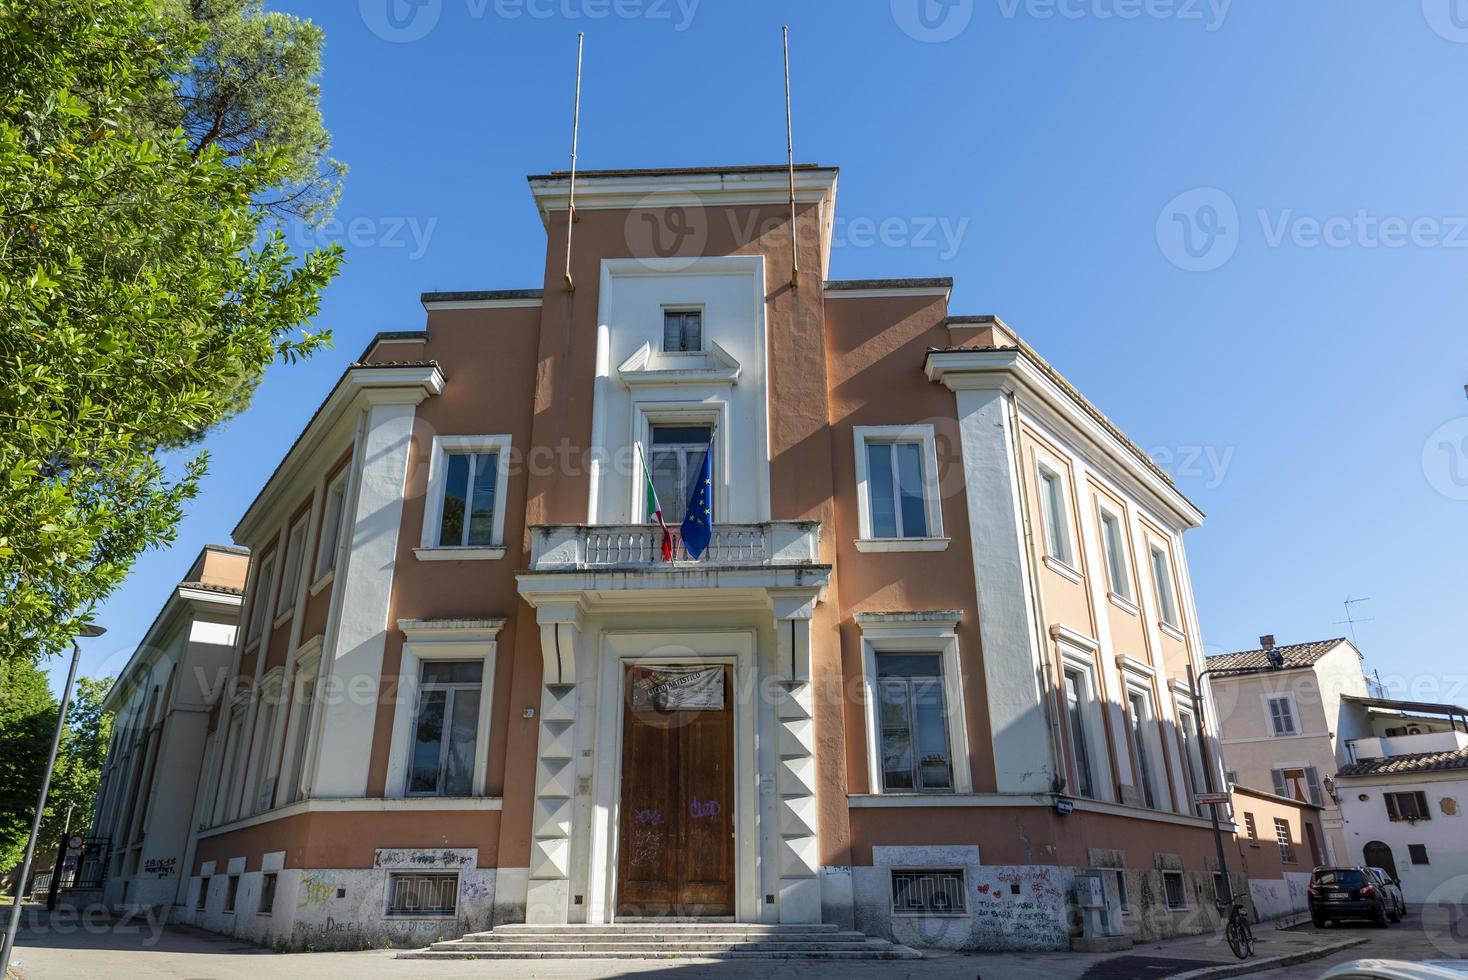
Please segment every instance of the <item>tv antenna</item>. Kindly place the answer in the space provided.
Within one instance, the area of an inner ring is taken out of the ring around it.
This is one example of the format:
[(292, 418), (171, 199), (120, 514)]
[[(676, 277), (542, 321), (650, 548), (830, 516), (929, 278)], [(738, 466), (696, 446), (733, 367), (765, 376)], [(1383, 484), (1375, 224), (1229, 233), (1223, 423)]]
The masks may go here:
[(1346, 610), (1346, 618), (1342, 620), (1333, 622), (1334, 625), (1348, 625), (1352, 644), (1358, 646), (1355, 628), (1356, 623), (1375, 622), (1375, 617), (1359, 618), (1354, 616), (1353, 605), (1370, 601), (1370, 597), (1354, 598), (1348, 595), (1343, 604)]

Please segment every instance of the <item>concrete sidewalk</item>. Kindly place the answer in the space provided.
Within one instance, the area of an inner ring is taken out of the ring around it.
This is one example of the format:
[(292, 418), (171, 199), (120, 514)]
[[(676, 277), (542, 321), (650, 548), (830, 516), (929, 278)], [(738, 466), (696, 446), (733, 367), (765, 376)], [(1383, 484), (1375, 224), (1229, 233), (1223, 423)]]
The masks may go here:
[[(457, 961), (428, 964), (394, 958), (395, 950), (281, 954), (234, 939), (179, 926), (161, 926), (143, 921), (62, 919), (33, 912), (27, 916), (16, 951), (21, 976), (28, 980), (109, 980), (118, 976), (255, 980), (271, 976), (321, 980), (397, 978), (512, 978), (516, 980), (595, 980), (608, 977), (678, 972), (680, 980), (740, 980), (772, 977), (793, 980), (876, 980), (898, 976), (920, 980), (972, 980), (976, 977), (1046, 980), (1167, 977), (1199, 970), (1267, 969), (1281, 964), (1277, 957), (1329, 955), (1342, 943), (1368, 941), (1376, 931), (1368, 926), (1281, 932), (1266, 924), (1256, 928), (1257, 958), (1238, 962), (1219, 935), (1140, 945), (1120, 954), (930, 952), (923, 961), (879, 962), (650, 960), (642, 961)], [(1209, 972), (1195, 976), (1199, 980), (1235, 973)]]

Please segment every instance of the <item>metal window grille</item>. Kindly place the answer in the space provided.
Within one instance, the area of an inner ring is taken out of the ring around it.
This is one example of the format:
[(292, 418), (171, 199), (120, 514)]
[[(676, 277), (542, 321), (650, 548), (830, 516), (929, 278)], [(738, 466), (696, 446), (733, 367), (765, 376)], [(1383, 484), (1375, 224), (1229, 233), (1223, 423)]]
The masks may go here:
[(1289, 825), (1286, 820), (1275, 818), (1275, 825), (1276, 835), (1283, 863), (1295, 863), (1293, 842)]
[(897, 914), (956, 914), (966, 912), (964, 876), (960, 869), (926, 871), (892, 871), (893, 911)]
[(457, 873), (406, 873), (390, 875), (388, 915), (455, 915), (459, 877)]
[(1187, 906), (1183, 875), (1179, 872), (1163, 872), (1163, 879), (1166, 902), (1168, 907), (1172, 909), (1179, 909)]
[(1244, 814), (1246, 827), (1247, 835), (1250, 840), (1257, 840), (1258, 836), (1257, 827), (1255, 821), (1254, 814), (1247, 812)]

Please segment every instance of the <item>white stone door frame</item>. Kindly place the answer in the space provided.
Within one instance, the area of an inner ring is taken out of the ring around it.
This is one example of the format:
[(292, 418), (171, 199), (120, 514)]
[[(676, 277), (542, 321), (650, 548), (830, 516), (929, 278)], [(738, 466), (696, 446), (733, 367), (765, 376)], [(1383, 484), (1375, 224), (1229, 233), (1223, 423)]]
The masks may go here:
[(734, 711), (735, 875), (735, 920), (750, 923), (759, 920), (759, 891), (762, 874), (756, 730), (759, 716), (757, 700), (752, 695), (758, 688), (756, 631), (750, 630), (694, 630), (606, 631), (601, 634), (598, 653), (600, 665), (597, 730), (588, 870), (588, 923), (609, 923), (615, 919), (624, 720), (624, 677), (628, 666), (685, 663), (725, 664), (733, 666), (732, 690), (725, 692)]

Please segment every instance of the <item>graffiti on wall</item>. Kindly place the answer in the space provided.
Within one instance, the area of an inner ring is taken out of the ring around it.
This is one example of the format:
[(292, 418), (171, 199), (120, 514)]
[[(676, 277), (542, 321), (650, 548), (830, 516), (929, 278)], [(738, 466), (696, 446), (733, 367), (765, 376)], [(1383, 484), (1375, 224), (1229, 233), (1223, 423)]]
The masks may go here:
[(401, 870), (456, 870), (475, 867), (477, 863), (477, 848), (386, 848), (375, 850), (374, 867), (378, 869)]

